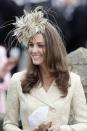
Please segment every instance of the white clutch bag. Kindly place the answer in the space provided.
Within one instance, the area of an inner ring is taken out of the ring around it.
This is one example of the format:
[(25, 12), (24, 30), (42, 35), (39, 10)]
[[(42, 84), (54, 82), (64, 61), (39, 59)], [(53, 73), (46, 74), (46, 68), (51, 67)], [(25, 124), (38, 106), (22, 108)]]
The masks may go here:
[(47, 117), (47, 116), (49, 108), (48, 106), (43, 106), (41, 107), (40, 107), (33, 112), (28, 118), (29, 123), (29, 127), (32, 129), (38, 127), (38, 125), (39, 125), (48, 118)]

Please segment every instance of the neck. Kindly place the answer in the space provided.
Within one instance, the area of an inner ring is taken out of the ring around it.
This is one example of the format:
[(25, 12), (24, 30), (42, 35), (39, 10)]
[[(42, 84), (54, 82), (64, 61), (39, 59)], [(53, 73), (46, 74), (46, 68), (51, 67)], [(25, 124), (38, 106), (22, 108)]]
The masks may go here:
[(50, 74), (49, 69), (45, 66), (43, 67), (40, 68), (40, 69), (42, 81), (42, 84), (43, 86), (46, 90), (47, 92), (47, 90), (50, 86), (54, 79), (54, 77)]
[(47, 78), (51, 77), (51, 75), (47, 66), (42, 66), (44, 67), (40, 67), (40, 69), (42, 80)]

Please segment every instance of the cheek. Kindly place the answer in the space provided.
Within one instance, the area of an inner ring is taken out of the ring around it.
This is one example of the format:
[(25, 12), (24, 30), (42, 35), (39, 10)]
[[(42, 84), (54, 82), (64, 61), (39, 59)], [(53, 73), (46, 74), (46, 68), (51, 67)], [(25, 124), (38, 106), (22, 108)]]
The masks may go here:
[(47, 56), (47, 52), (46, 49), (44, 49), (43, 53), (44, 55), (45, 60)]
[(42, 50), (42, 51), (45, 57), (47, 53), (46, 48), (45, 48), (43, 49)]
[(47, 60), (47, 53), (45, 49), (43, 51), (43, 57), (46, 62)]
[(31, 58), (31, 50), (29, 48), (27, 51), (27, 55), (26, 55), (30, 60)]
[(30, 55), (32, 51), (32, 49), (30, 47), (28, 50), (28, 54)]

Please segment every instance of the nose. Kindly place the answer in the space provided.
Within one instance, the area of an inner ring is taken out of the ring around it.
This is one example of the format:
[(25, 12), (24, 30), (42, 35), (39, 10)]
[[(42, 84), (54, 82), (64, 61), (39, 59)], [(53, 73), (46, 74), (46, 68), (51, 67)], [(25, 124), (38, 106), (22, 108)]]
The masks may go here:
[(38, 49), (37, 45), (34, 45), (32, 49), (32, 52), (35, 53), (39, 50)]

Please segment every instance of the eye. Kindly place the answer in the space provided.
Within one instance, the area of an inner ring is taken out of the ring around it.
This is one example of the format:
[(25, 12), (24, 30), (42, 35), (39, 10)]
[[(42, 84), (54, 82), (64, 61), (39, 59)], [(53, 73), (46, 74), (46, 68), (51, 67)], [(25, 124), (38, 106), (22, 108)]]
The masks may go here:
[(32, 47), (35, 45), (33, 43), (29, 43), (28, 45), (28, 49), (30, 47)]
[(44, 47), (45, 46), (41, 44), (37, 45), (40, 47)]
[(43, 48), (45, 47), (45, 44), (43, 43), (38, 43), (38, 47)]

